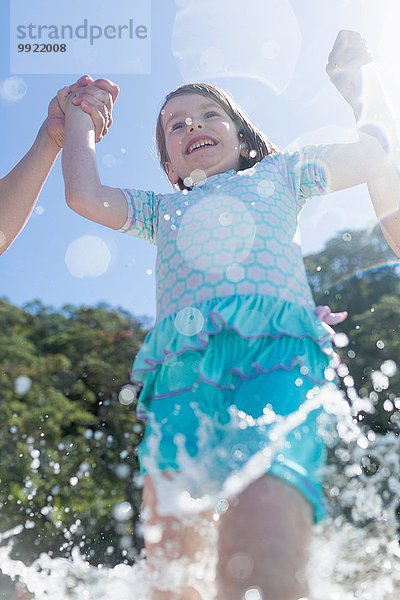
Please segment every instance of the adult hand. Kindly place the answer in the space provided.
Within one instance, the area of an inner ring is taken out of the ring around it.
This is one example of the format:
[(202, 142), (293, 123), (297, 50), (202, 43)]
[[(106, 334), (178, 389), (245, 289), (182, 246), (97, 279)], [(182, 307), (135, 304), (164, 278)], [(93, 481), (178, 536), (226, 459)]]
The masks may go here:
[(357, 32), (345, 30), (341, 30), (338, 34), (331, 52), (329, 55), (326, 71), (332, 82), (340, 93), (353, 108), (358, 111), (360, 108), (361, 97), (363, 90), (363, 78), (362, 67), (372, 62), (373, 57), (368, 47), (366, 40)]
[[(81, 104), (82, 110), (90, 115), (94, 125), (96, 138), (96, 142), (101, 141), (112, 123), (112, 113), (113, 105), (119, 94), (119, 87), (111, 81), (104, 79), (99, 79), (95, 81), (89, 75), (84, 75), (73, 84), (65, 87), (60, 90), (50, 103), (48, 108), (47, 129), (49, 135), (60, 148), (63, 146), (64, 138), (64, 129), (65, 121), (64, 110), (69, 94), (76, 95), (76, 104)], [(82, 100), (85, 95), (85, 101), (82, 105)], [(83, 94), (83, 90), (87, 90), (87, 94)]]

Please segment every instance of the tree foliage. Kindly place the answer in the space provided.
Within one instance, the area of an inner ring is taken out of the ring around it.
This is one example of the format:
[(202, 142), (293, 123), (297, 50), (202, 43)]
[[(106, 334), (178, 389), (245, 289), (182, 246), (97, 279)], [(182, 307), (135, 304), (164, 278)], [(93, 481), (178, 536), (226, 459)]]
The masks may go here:
[[(79, 545), (91, 563), (115, 564), (124, 560), (133, 560), (135, 551), (142, 543), (135, 529), (141, 498), (140, 483), (136, 451), (142, 432), (142, 423), (135, 421), (135, 401), (128, 406), (118, 401), (121, 387), (129, 384), (130, 366), (146, 334), (139, 322), (126, 312), (110, 309), (104, 305), (89, 307), (64, 306), (59, 312), (36, 301), (21, 309), (4, 300), (0, 304), (0, 370), (0, 501), (3, 531), (19, 524), (25, 524), (24, 532), (15, 538), (13, 556), (28, 562), (43, 552), (67, 556), (73, 545)], [(129, 502), (133, 510), (128, 520), (115, 517), (115, 507), (121, 502)]]
[[(329, 304), (333, 311), (348, 310), (349, 317), (335, 329), (346, 334), (349, 341), (348, 346), (338, 350), (342, 360), (348, 367), (350, 376), (354, 379), (354, 387), (362, 397), (369, 397), (375, 405), (376, 411), (371, 415), (365, 415), (365, 419), (371, 427), (382, 432), (392, 428), (399, 420), (398, 413), (395, 409), (400, 407), (400, 401), (396, 395), (400, 385), (400, 370), (393, 373), (394, 365), (400, 366), (400, 298), (399, 261), (388, 246), (378, 226), (372, 230), (350, 231), (342, 232), (328, 242), (323, 251), (305, 258), (305, 262), (309, 280), (317, 304)], [(391, 373), (389, 379), (385, 373)]]

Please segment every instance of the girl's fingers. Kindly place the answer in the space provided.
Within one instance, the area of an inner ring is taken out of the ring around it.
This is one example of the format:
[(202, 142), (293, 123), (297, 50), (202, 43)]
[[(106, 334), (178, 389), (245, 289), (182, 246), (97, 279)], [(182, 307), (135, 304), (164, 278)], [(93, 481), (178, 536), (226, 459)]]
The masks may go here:
[(350, 52), (345, 56), (338, 57), (335, 62), (334, 58), (329, 61), (327, 66), (326, 71), (329, 76), (334, 76), (343, 73), (341, 74), (351, 73), (363, 66), (372, 62), (373, 58), (372, 54), (368, 51), (363, 50), (358, 52)]
[[(119, 93), (119, 87), (110, 80), (100, 79), (94, 81), (88, 76), (80, 80), (73, 85), (72, 103), (77, 106), (80, 106), (83, 111), (90, 115), (94, 124), (96, 136), (96, 142), (101, 140), (107, 132), (113, 121), (112, 117), (112, 113), (114, 102)], [(83, 81), (83, 85), (78, 85), (79, 81)]]
[(95, 128), (95, 132), (96, 142), (100, 141), (107, 132), (110, 125), (110, 121), (109, 114), (107, 107), (102, 103), (97, 100), (92, 96), (88, 94), (82, 98), (81, 109), (88, 114), (91, 118), (93, 122)]
[(107, 109), (108, 113), (111, 117), (113, 106), (113, 102), (111, 94), (104, 91), (96, 87), (88, 86), (80, 89), (75, 93), (75, 97), (72, 102), (76, 105), (81, 105), (83, 99), (89, 102), (91, 97), (97, 102), (97, 106), (103, 106)]
[(102, 113), (106, 120), (109, 121), (111, 117), (111, 112), (107, 104), (103, 101), (95, 96), (88, 93), (82, 96), (81, 107), (87, 106), (89, 105), (93, 106)]

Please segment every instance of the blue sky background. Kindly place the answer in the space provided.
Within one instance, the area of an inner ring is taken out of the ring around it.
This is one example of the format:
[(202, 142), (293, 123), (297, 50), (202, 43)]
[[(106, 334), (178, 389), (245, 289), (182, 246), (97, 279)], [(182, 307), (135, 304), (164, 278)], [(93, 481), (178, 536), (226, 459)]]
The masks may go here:
[[(117, 75), (99, 70), (91, 75), (115, 79), (122, 91), (114, 111), (114, 125), (102, 143), (96, 146), (102, 183), (113, 186), (132, 187), (166, 193), (173, 191), (158, 164), (154, 149), (155, 122), (162, 100), (168, 92), (189, 80), (205, 80), (229, 89), (257, 125), (280, 147), (348, 141), (355, 135), (352, 111), (331, 84), (325, 72), (327, 58), (339, 29), (356, 29), (366, 35), (388, 87), (393, 105), (400, 117), (398, 88), (399, 68), (392, 62), (392, 56), (400, 56), (400, 48), (393, 22), (399, 19), (398, 1), (384, 0), (378, 6), (370, 0), (269, 0), (251, 3), (252, 12), (240, 13), (243, 2), (236, 0), (178, 0), (153, 0), (151, 4), (151, 73), (147, 75)], [(48, 180), (29, 223), (10, 249), (0, 259), (0, 294), (20, 306), (38, 297), (46, 304), (59, 307), (66, 303), (92, 305), (102, 301), (125, 308), (137, 316), (147, 315), (153, 320), (155, 316), (155, 247), (146, 241), (119, 234), (76, 215), (65, 205), (60, 157)], [(47, 112), (47, 105), (58, 89), (73, 81), (80, 75), (23, 75), (9, 72), (9, 7), (2, 1), (0, 25), (0, 87), (10, 76), (19, 75), (26, 84), (26, 93), (18, 100), (7, 99), (0, 92), (0, 176), (5, 175), (28, 150)], [(340, 230), (373, 226), (376, 221), (365, 185), (350, 190), (310, 200), (302, 215), (301, 230), (304, 255), (321, 250), (327, 240)], [(87, 234), (104, 240), (112, 256), (109, 268), (100, 276), (78, 277), (67, 267), (66, 258), (69, 246)], [(197, 74), (194, 66), (200, 53), (202, 69)], [(221, 61), (225, 59), (226, 71), (218, 72)], [(132, 11), (139, 0), (131, 0)]]

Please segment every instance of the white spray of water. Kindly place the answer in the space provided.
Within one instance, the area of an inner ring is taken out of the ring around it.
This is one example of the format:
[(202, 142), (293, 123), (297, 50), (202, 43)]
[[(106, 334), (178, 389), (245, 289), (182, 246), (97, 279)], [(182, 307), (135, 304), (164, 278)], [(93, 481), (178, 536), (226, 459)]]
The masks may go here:
[[(397, 536), (396, 512), (400, 490), (400, 437), (396, 431), (382, 436), (363, 428), (354, 417), (358, 409), (372, 410), (369, 400), (355, 397), (350, 407), (341, 394), (327, 385), (319, 394), (312, 395), (300, 409), (285, 419), (270, 413), (251, 422), (242, 414), (232, 412), (231, 416), (244, 435), (254, 427), (268, 428), (270, 443), (233, 474), (229, 474), (220, 487), (212, 477), (206, 490), (199, 485), (210, 473), (205, 462), (197, 463), (194, 471), (193, 460), (186, 452), (183, 437), (176, 439), (179, 447), (178, 460), (182, 473), (169, 481), (161, 476), (156, 484), (164, 499), (160, 508), (163, 514), (179, 514), (184, 522), (193, 524), (206, 508), (214, 510), (215, 522), (229, 505), (229, 500), (267, 469), (291, 429), (304, 422), (309, 412), (323, 406), (326, 416), (320, 419), (319, 430), (335, 460), (329, 462), (326, 471), (326, 490), (329, 501), (329, 517), (316, 527), (308, 573), (311, 591), (310, 600), (396, 600), (400, 582), (400, 551)], [(94, 568), (80, 554), (78, 548), (73, 549), (71, 559), (52, 558), (43, 553), (30, 567), (9, 557), (13, 537), (22, 531), (22, 526), (0, 536), (0, 544), (9, 539), (8, 546), (0, 548), (0, 567), (5, 574), (22, 579), (38, 600), (69, 600), (77, 598), (95, 600), (146, 600), (155, 580), (159, 589), (178, 589), (190, 584), (198, 590), (200, 597), (211, 600), (216, 567), (215, 540), (216, 531), (210, 528), (210, 550), (189, 566), (183, 559), (160, 564), (160, 568), (150, 574), (143, 552), (134, 566), (122, 564), (112, 568)], [(203, 417), (198, 437), (200, 447), (205, 443), (211, 423)], [(224, 454), (212, 458), (217, 459), (215, 476), (221, 477)], [(159, 441), (156, 427), (151, 454), (156, 451)], [(249, 599), (259, 590), (252, 588), (247, 591)], [(156, 536), (160, 537), (160, 532), (155, 530), (149, 534)]]

